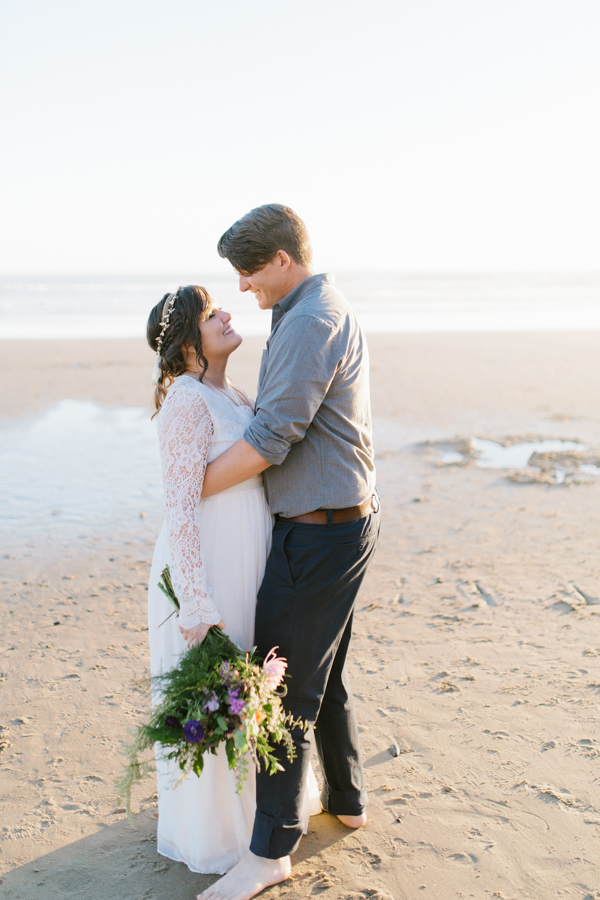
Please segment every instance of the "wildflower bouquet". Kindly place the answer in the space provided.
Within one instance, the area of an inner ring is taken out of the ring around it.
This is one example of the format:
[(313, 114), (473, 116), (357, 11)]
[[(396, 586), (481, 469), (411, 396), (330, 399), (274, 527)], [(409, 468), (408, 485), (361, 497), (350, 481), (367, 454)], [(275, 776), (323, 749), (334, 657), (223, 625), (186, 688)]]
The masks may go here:
[[(308, 724), (285, 713), (281, 701), (286, 692), (283, 683), (287, 663), (272, 650), (262, 664), (254, 652), (245, 653), (220, 629), (211, 626), (203, 643), (187, 651), (173, 670), (151, 679), (160, 692), (161, 699), (146, 723), (136, 729), (133, 742), (123, 750), (128, 759), (123, 775), (116, 783), (117, 794), (125, 799), (128, 816), (131, 820), (130, 804), (132, 788), (154, 769), (151, 761), (142, 756), (158, 742), (162, 759), (177, 760), (183, 778), (192, 772), (201, 776), (206, 753), (216, 754), (218, 746), (224, 743), (230, 769), (236, 769), (239, 793), (247, 775), (248, 755), (260, 771), (261, 763), (270, 774), (283, 769), (275, 754), (275, 745), (283, 745), (290, 763), (295, 756), (290, 730), (296, 727), (307, 729)], [(162, 573), (163, 583), (158, 584), (179, 612), (179, 603), (173, 591), (168, 566)]]

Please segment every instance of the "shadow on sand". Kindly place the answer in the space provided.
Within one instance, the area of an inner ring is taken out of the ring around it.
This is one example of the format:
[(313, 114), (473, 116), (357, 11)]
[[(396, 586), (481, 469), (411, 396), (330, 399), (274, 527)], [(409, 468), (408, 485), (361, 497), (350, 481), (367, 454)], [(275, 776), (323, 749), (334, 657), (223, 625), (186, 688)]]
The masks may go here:
[[(88, 900), (114, 900), (118, 898), (137, 900), (193, 900), (196, 894), (213, 882), (216, 877), (191, 873), (184, 864), (172, 861), (157, 855), (155, 839), (156, 821), (154, 811), (145, 811), (136, 816), (133, 828), (124, 820), (102, 828), (96, 833), (40, 857), (6, 874), (1, 881), (0, 892), (3, 900), (43, 900), (84, 897)], [(309, 830), (293, 857), (293, 864), (301, 864), (346, 837), (350, 832), (334, 817), (324, 813), (311, 819)]]

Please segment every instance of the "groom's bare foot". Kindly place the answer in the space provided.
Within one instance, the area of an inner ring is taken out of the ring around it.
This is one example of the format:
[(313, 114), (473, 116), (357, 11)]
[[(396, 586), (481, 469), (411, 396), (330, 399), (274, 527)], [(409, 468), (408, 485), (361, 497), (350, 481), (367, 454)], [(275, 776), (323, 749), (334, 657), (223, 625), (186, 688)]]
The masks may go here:
[(363, 814), (357, 816), (343, 815), (337, 815), (338, 819), (345, 825), (350, 828), (356, 829), (361, 827), (365, 825), (367, 821), (367, 817), (366, 813), (361, 813)]
[(283, 881), (290, 877), (291, 871), (291, 864), (289, 856), (274, 860), (259, 857), (248, 851), (239, 863), (222, 878), (197, 896), (197, 900), (249, 900), (268, 886), (274, 885)]

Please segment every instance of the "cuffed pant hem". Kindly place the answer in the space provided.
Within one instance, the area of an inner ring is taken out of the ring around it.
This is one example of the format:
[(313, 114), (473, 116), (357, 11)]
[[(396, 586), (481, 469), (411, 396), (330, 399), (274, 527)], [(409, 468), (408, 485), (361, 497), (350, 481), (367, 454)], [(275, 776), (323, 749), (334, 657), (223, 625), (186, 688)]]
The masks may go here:
[(365, 789), (358, 791), (344, 792), (332, 790), (325, 784), (320, 795), (322, 808), (334, 815), (344, 815), (357, 816), (363, 814), (368, 803), (367, 793)]
[(303, 834), (303, 820), (272, 817), (257, 810), (255, 816), (254, 826), (250, 849), (253, 854), (260, 857), (270, 859), (278, 859), (291, 854), (296, 850)]

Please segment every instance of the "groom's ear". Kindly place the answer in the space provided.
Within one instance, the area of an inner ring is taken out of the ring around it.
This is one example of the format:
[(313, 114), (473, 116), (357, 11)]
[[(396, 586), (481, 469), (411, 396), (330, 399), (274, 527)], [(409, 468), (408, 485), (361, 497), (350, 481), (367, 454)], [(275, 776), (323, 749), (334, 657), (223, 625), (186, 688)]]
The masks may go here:
[(274, 263), (282, 268), (282, 272), (285, 273), (288, 271), (292, 263), (291, 257), (289, 255), (286, 251), (281, 249), (277, 251), (272, 263)]

